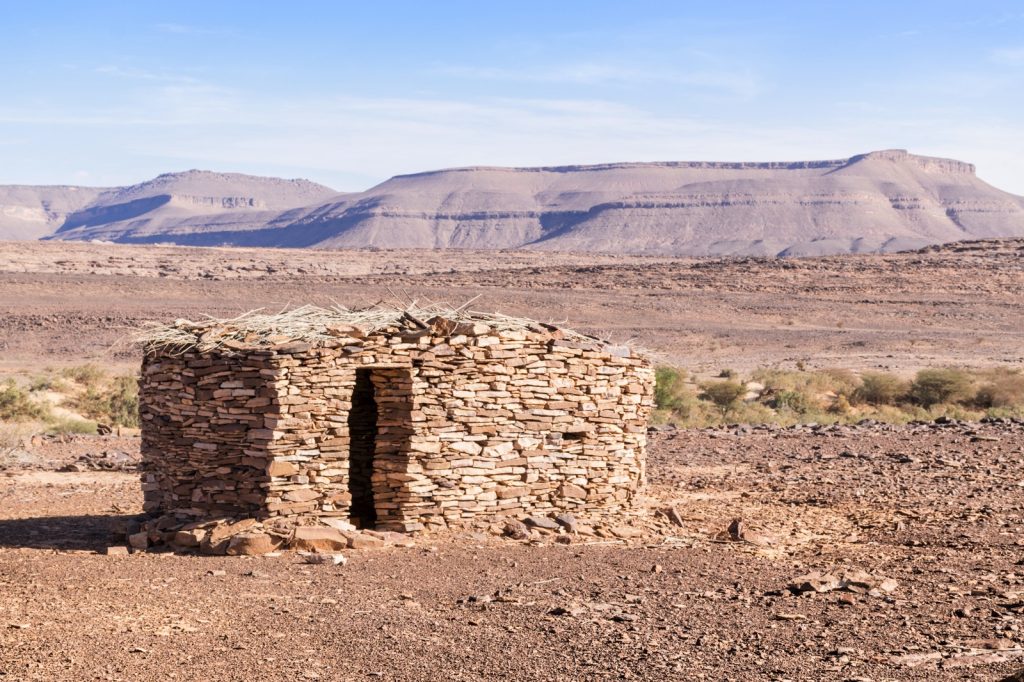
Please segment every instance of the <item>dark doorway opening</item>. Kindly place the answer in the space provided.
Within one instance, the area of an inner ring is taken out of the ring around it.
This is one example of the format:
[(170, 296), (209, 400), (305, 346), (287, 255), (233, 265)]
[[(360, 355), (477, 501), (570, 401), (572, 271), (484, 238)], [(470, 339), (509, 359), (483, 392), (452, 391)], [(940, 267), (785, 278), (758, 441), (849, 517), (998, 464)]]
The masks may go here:
[(371, 370), (359, 368), (356, 372), (356, 380), (348, 422), (350, 438), (349, 489), (352, 498), (350, 513), (351, 520), (358, 528), (373, 528), (376, 522), (376, 511), (374, 502), (372, 481), (374, 456), (376, 447), (378, 412), (374, 387), (371, 376)]

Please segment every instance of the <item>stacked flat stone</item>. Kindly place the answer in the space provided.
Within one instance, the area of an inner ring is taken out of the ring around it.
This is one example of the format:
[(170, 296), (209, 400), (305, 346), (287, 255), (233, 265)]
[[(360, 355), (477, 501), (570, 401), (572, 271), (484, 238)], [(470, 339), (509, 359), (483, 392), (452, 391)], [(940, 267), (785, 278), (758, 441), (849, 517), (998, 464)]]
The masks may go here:
[(331, 338), (252, 346), (237, 341), (209, 350), (170, 348), (153, 344), (145, 349), (140, 386), (145, 511), (184, 519), (301, 517), (350, 518), (353, 499), (350, 483), (350, 429), (367, 438), (362, 408), (351, 413), (358, 372), (369, 373), (376, 409), (371, 483), (376, 528), (403, 532), (484, 525), (504, 517), (569, 511), (578, 518), (599, 518), (628, 511), (645, 479), (646, 424), (653, 405), (654, 372), (648, 361), (629, 348), (573, 338), (546, 324), (497, 329), (482, 323), (435, 318), (414, 328), (398, 325), (367, 331), (343, 326), (330, 330)]

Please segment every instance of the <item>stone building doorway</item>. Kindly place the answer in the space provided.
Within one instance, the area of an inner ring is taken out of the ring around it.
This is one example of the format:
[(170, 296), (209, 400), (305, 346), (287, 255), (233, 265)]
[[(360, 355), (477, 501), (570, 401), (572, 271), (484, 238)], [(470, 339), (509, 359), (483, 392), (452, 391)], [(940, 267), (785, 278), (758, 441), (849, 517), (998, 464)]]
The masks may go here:
[(378, 425), (378, 408), (375, 389), (370, 369), (357, 369), (355, 386), (352, 396), (352, 405), (348, 418), (348, 425), (350, 437), (349, 470), (349, 491), (351, 496), (350, 521), (359, 528), (373, 528), (377, 519), (373, 487), (374, 460), (377, 443)]

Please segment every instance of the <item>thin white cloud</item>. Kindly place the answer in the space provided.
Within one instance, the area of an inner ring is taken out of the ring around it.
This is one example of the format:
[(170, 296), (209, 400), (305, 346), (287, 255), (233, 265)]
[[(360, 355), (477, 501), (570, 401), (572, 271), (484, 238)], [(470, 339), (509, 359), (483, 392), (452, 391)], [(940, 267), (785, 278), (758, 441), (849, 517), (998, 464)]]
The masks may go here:
[(159, 23), (154, 26), (160, 32), (177, 35), (196, 36), (206, 36), (231, 34), (235, 32), (234, 29), (226, 27), (207, 27), (177, 23)]
[(131, 68), (113, 65), (104, 65), (95, 68), (93, 72), (103, 75), (132, 80), (180, 83), (199, 83), (199, 80), (190, 76), (175, 74), (160, 73), (132, 67)]
[(746, 99), (753, 98), (764, 89), (756, 76), (748, 70), (703, 70), (677, 71), (655, 68), (626, 67), (610, 64), (583, 62), (579, 63), (517, 69), (470, 66), (443, 66), (436, 69), (438, 74), (471, 79), (489, 81), (586, 85), (673, 85), (718, 92)]
[(1024, 46), (1018, 47), (1007, 47), (990, 50), (989, 56), (992, 61), (999, 64), (1010, 65), (1024, 65)]

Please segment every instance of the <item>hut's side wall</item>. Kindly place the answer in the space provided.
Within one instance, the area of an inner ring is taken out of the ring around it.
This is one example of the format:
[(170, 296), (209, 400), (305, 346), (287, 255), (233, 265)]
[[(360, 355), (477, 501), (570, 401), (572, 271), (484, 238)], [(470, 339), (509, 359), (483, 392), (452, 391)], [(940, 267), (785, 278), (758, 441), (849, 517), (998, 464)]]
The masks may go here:
[(264, 431), (264, 410), (276, 397), (276, 388), (272, 380), (273, 370), (268, 357), (192, 353), (179, 356), (147, 353), (143, 361), (140, 385), (144, 506), (145, 511), (202, 518), (230, 516), (259, 516), (265, 506), (266, 455), (258, 438)]
[(433, 339), (422, 353), (414, 353), (412, 432), (408, 445), (409, 457), (392, 459), (388, 468), (377, 473), (383, 489), (393, 491), (395, 504), (378, 517), (379, 526), (396, 530), (466, 526), (492, 522), (496, 517), (564, 510), (588, 518), (627, 509), (645, 477), (646, 422), (653, 403), (653, 372), (647, 363), (633, 356), (621, 357), (568, 342), (540, 339), (521, 334), (506, 334), (501, 338), (492, 336)]

